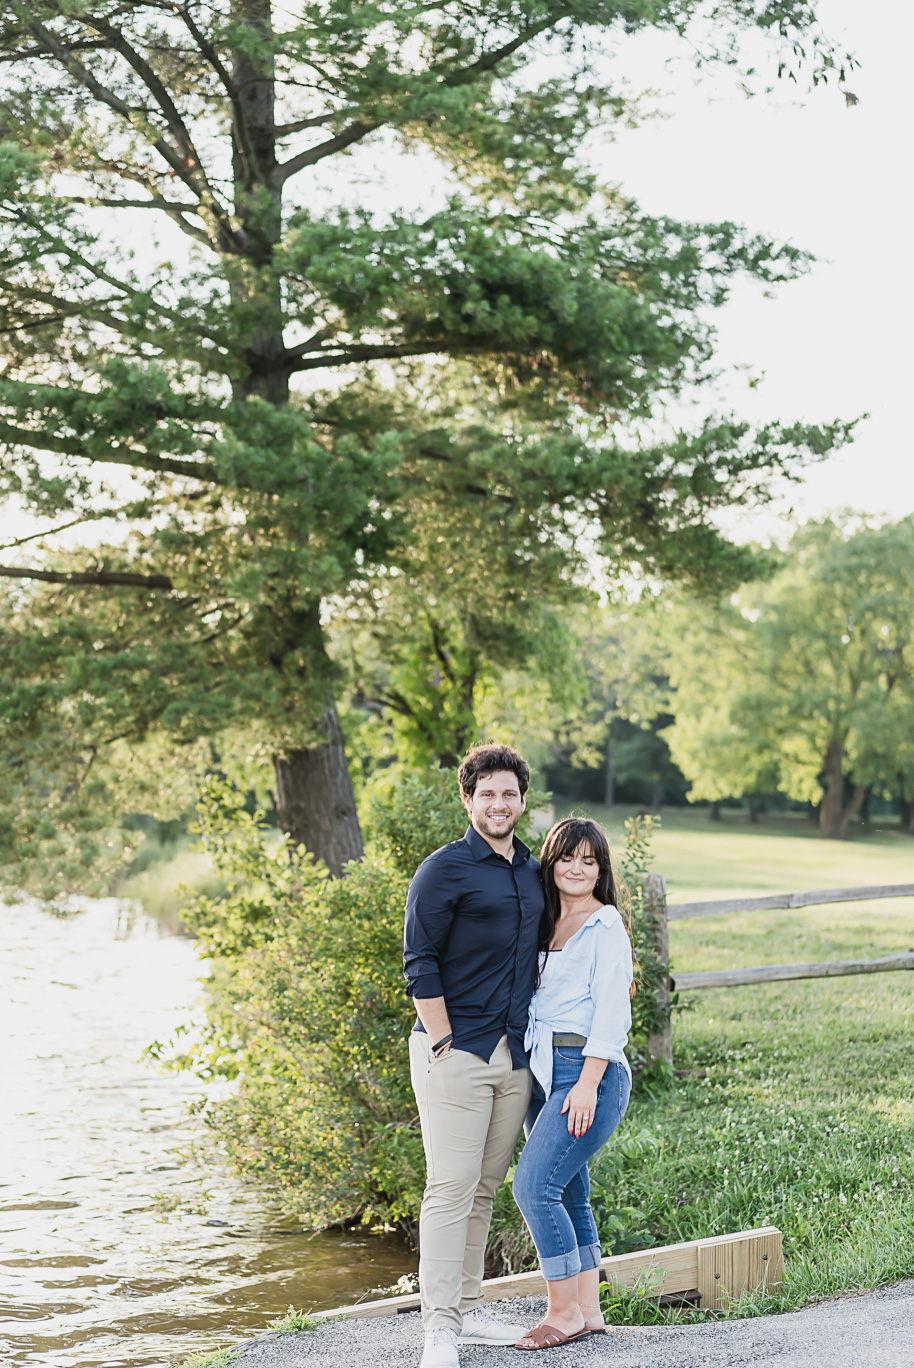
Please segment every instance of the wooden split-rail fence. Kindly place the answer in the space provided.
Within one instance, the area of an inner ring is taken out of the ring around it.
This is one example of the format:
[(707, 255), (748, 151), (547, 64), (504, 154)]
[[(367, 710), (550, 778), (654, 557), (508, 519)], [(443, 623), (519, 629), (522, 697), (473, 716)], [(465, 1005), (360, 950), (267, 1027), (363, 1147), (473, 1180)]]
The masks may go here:
[[(914, 896), (914, 884), (817, 890), (746, 898), (667, 905), (665, 880), (659, 874), (648, 874), (645, 880), (645, 897), (653, 920), (661, 964), (669, 963), (669, 921), (699, 917), (806, 907)], [(790, 980), (822, 978), (914, 969), (914, 951), (874, 959), (771, 965), (688, 973), (675, 973), (669, 977), (666, 989), (660, 991), (668, 1003), (671, 993)], [(652, 1057), (672, 1062), (672, 1028), (669, 1024), (665, 1031), (648, 1038), (648, 1051)]]

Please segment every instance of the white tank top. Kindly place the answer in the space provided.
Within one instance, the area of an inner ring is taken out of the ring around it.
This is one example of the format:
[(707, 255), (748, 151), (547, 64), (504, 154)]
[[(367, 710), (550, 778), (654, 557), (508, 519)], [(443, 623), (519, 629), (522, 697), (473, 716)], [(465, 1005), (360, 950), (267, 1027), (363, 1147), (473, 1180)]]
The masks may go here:
[(539, 989), (545, 988), (550, 982), (554, 976), (559, 964), (558, 956), (562, 953), (561, 949), (539, 953), (539, 972), (540, 976)]

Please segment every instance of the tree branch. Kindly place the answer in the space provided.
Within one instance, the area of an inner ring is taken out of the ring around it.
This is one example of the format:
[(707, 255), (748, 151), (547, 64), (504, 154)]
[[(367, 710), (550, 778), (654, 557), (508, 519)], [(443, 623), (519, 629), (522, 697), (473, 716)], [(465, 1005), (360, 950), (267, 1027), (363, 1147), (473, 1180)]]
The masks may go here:
[(184, 155), (184, 160), (193, 164), (199, 171), (202, 184), (214, 207), (218, 212), (219, 206), (190, 133), (170, 93), (155, 71), (126, 38), (121, 30), (105, 20), (86, 15), (81, 20), (106, 38), (112, 49), (119, 53), (140, 78), (164, 116), (169, 130)]
[(50, 583), (67, 585), (114, 586), (138, 587), (157, 590), (172, 591), (174, 586), (170, 577), (163, 575), (143, 575), (138, 573), (113, 571), (61, 572), (44, 570), (32, 567), (26, 568), (0, 566), (0, 577), (9, 578), (37, 580)]
[(103, 306), (116, 301), (99, 300), (93, 307), (92, 302), (84, 299), (77, 302), (68, 301), (49, 292), (34, 289), (23, 289), (18, 292), (20, 300), (44, 304), (54, 309), (56, 313), (21, 326), (40, 326), (52, 321), (62, 320), (68, 317), (79, 316), (89, 319), (108, 327), (113, 331), (122, 333), (127, 330), (127, 323)]
[(157, 456), (152, 453), (128, 447), (116, 447), (94, 452), (87, 450), (82, 441), (15, 427), (0, 418), (0, 442), (25, 446), (36, 450), (66, 455), (93, 462), (123, 465), (156, 473), (170, 473), (219, 484), (215, 467), (210, 463), (189, 461), (173, 457)]
[(355, 122), (337, 136), (298, 154), (277, 168), (274, 178), (280, 185), (300, 171), (315, 164), (326, 157), (346, 148), (389, 122), (389, 118), (369, 123)]
[(456, 683), (450, 660), (443, 643), (441, 626), (431, 615), (427, 614), (427, 620), (429, 624), (435, 656), (438, 660), (445, 678), (452, 684)]
[[(468, 66), (444, 74), (446, 67), (430, 67), (427, 76), (432, 79), (442, 75), (441, 85), (453, 87), (468, 83), (478, 76), (494, 69), (497, 65), (540, 34), (560, 22), (570, 12), (564, 12), (543, 19), (526, 29), (509, 42), (483, 55)], [(381, 127), (387, 126), (392, 120), (392, 116), (368, 123), (358, 119), (335, 137), (296, 155), (277, 169), (277, 178), (281, 184), (298, 172), (351, 145)]]
[[(231, 227), (227, 212), (218, 202), (209, 184), (192, 144), (188, 142), (183, 155), (174, 149), (162, 135), (156, 136), (153, 127), (150, 138), (150, 144), (201, 203), (207, 205), (217, 222), (225, 246), (238, 255), (241, 251)], [(59, 42), (54, 34), (38, 21), (30, 17), (22, 0), (11, 0), (17, 15), (33, 35), (62, 66), (101, 103), (111, 109), (138, 131), (136, 112), (112, 91), (105, 86)], [(198, 166), (203, 179), (201, 186), (189, 163)]]
[[(84, 201), (89, 204), (108, 204), (112, 206), (161, 208), (184, 233), (218, 253), (220, 249), (220, 239), (196, 225), (188, 223), (183, 215), (193, 213), (205, 219), (199, 203), (185, 206), (162, 201), (158, 183), (150, 170), (143, 173), (126, 164), (97, 156), (82, 168), (88, 176), (102, 174), (133, 182), (142, 186), (149, 192), (151, 199), (137, 202), (91, 197)], [(71, 202), (82, 202), (77, 196)]]
[(338, 116), (337, 111), (331, 111), (322, 115), (305, 118), (275, 127), (275, 138), (280, 139), (314, 127), (319, 127), (331, 122)]
[(169, 201), (160, 196), (145, 200), (134, 200), (119, 198), (106, 198), (88, 195), (82, 196), (61, 196), (56, 197), (59, 202), (78, 204), (94, 207), (103, 207), (144, 209), (149, 208), (171, 213), (189, 213), (196, 214), (201, 211), (198, 203), (185, 203)]
[[(105, 303), (116, 301), (99, 301), (93, 308), (90, 301), (83, 300), (77, 305), (58, 297), (50, 292), (33, 289), (19, 291), (20, 297), (44, 303), (67, 315), (79, 313), (120, 333), (135, 331), (129, 321), (101, 307)], [(72, 261), (77, 262), (100, 280), (129, 298), (131, 287), (102, 271), (86, 258), (68, 249), (65, 244), (60, 244), (59, 250), (65, 251)], [(183, 326), (187, 326), (187, 316), (174, 309), (157, 303), (153, 306), (161, 317)], [(193, 328), (197, 336), (211, 342), (217, 348), (229, 351), (228, 344), (216, 333), (197, 325)]]
[(322, 341), (333, 334), (334, 328), (327, 326), (314, 333), (311, 337), (291, 348), (287, 348), (284, 354), (285, 362), (297, 360), (313, 350)]
[(154, 209), (163, 212), (189, 236), (209, 247), (214, 248), (214, 241), (206, 231), (198, 226), (187, 222), (184, 218), (184, 214), (198, 214), (202, 212), (199, 204), (184, 204), (167, 201), (161, 195), (149, 200), (133, 200), (87, 196), (61, 196), (60, 199), (70, 203), (81, 204), (91, 207), (103, 207), (141, 209)]
[(50, 530), (33, 533), (0, 546), (0, 550), (13, 549), (32, 541), (42, 539), (53, 536), (63, 531), (90, 521), (94, 521), (106, 516), (113, 516), (117, 509), (107, 513), (100, 513), (92, 512), (79, 517)]
[(225, 89), (232, 107), (234, 125), (240, 150), (249, 174), (251, 184), (259, 170), (256, 152), (251, 142), (241, 99), (236, 85), (223, 63), (217, 51), (199, 28), (190, 13), (188, 3), (182, 3), (176, 7), (200, 52), (209, 63)]
[(545, 18), (527, 28), (514, 39), (500, 48), (484, 54), (475, 62), (445, 76), (443, 84), (453, 87), (471, 81), (475, 76), (492, 70), (502, 61), (541, 33), (554, 26), (569, 15), (569, 10), (556, 15)]
[[(48, 59), (49, 54), (45, 48), (40, 47), (29, 50), (19, 50), (9, 53), (0, 53), (0, 64), (10, 64), (33, 59)], [(87, 39), (80, 41), (74, 41), (69, 46), (70, 51), (85, 51), (103, 49), (108, 45), (101, 41)]]
[(432, 354), (446, 350), (452, 357), (473, 350), (469, 347), (458, 349), (441, 340), (433, 343), (373, 344), (367, 344), (333, 352), (322, 352), (316, 357), (298, 359), (288, 366), (289, 372), (293, 373), (330, 366), (340, 366), (360, 361)]

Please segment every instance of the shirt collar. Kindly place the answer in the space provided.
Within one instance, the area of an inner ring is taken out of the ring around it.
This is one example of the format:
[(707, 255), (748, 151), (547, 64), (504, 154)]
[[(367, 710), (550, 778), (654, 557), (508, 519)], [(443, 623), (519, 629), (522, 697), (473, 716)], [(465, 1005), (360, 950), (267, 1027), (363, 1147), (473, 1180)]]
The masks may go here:
[[(489, 857), (498, 854), (484, 837), (479, 834), (471, 824), (467, 829), (464, 839), (470, 848), (476, 860), (481, 861)], [(514, 857), (511, 864), (521, 864), (530, 859), (530, 849), (514, 834)]]
[(606, 904), (594, 911), (583, 925), (578, 930), (574, 935), (577, 935), (586, 928), (599, 922), (607, 926), (611, 926), (620, 915), (616, 907), (611, 904)]

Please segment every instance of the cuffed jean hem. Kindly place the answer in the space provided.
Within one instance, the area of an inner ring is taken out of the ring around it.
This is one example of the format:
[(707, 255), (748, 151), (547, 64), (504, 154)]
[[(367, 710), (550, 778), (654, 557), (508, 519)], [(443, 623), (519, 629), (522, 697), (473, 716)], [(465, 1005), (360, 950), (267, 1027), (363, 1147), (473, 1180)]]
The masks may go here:
[(580, 1247), (571, 1253), (548, 1257), (541, 1260), (541, 1270), (546, 1281), (558, 1281), (574, 1276), (580, 1272), (599, 1267), (601, 1260), (601, 1247), (598, 1243)]
[(555, 1281), (564, 1280), (577, 1275), (581, 1270), (581, 1260), (579, 1251), (576, 1249), (570, 1253), (547, 1257), (540, 1260), (542, 1275), (546, 1281)]

